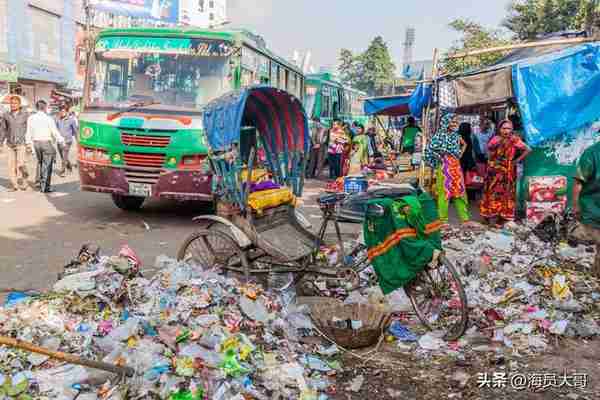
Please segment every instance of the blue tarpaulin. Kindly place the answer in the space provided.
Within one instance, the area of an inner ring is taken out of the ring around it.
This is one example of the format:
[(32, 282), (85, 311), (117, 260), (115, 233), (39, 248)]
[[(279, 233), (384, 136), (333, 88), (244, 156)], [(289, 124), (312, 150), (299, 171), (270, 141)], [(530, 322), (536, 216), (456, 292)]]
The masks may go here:
[(409, 115), (419, 118), (421, 117), (423, 108), (427, 105), (431, 97), (432, 90), (431, 85), (419, 84), (415, 90), (411, 95), (391, 96), (381, 97), (366, 99), (364, 103), (364, 111), (366, 115), (402, 116)]
[(512, 68), (513, 89), (519, 107), (527, 143), (536, 146), (570, 131), (584, 127), (600, 118), (600, 57), (598, 44), (584, 44), (542, 56), (517, 62)]

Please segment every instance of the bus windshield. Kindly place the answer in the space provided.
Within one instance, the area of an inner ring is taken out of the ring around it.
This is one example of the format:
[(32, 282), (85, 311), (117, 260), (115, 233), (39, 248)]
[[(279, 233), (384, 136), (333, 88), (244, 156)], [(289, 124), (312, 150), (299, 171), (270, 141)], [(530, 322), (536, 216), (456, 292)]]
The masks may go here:
[(205, 46), (199, 52), (197, 48), (183, 48), (172, 40), (165, 46), (162, 42), (158, 48), (154, 42), (149, 42), (156, 48), (148, 48), (148, 42), (143, 43), (146, 47), (141, 48), (138, 42), (122, 41), (110, 48), (105, 45), (96, 47), (95, 62), (90, 72), (90, 84), (89, 107), (96, 108), (123, 109), (139, 103), (160, 104), (160, 108), (178, 111), (199, 112), (202, 106), (232, 89), (232, 76), (230, 66), (230, 53), (222, 50), (222, 46), (213, 51)]

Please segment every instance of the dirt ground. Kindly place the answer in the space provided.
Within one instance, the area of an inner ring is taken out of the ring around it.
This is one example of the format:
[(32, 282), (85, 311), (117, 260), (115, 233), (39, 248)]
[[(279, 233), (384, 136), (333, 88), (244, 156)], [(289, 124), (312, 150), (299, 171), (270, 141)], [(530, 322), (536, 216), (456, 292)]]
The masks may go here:
[[(421, 400), (456, 399), (491, 400), (495, 399), (526, 400), (579, 399), (595, 400), (600, 398), (600, 349), (598, 340), (585, 342), (571, 340), (558, 343), (554, 349), (542, 355), (517, 357), (510, 355), (503, 356), (495, 352), (479, 353), (464, 358), (449, 357), (425, 358), (413, 352), (399, 350), (397, 344), (382, 344), (378, 352), (365, 357), (370, 360), (365, 361), (349, 354), (343, 355), (343, 370), (336, 378), (336, 390), (332, 398), (341, 400), (350, 399), (410, 399)], [(554, 387), (543, 390), (527, 388), (520, 390), (511, 387), (510, 381), (502, 388), (479, 388), (478, 374), (487, 373), (491, 377), (493, 373), (505, 373), (509, 376), (520, 374), (541, 376), (545, 374), (557, 376), (559, 386), (565, 373), (570, 377), (574, 374), (586, 375), (587, 383), (585, 388), (564, 386), (558, 388)], [(350, 386), (353, 380), (361, 374), (364, 378), (364, 383), (358, 392), (351, 391)], [(357, 354), (368, 353), (373, 349), (356, 351)]]

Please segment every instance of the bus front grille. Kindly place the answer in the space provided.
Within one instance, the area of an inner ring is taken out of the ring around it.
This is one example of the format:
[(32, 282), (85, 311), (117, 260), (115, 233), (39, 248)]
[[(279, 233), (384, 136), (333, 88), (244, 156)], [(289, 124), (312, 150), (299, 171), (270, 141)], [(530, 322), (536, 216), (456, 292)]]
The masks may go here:
[(141, 167), (158, 168), (162, 168), (166, 158), (165, 154), (138, 153), (126, 152), (125, 151), (124, 156), (125, 165), (128, 166)]
[(153, 170), (142, 170), (129, 168), (125, 168), (125, 175), (128, 182), (132, 183), (136, 183), (151, 184), (153, 185), (157, 183), (161, 174), (161, 169)]
[(170, 143), (170, 136), (154, 136), (138, 134), (123, 132), (121, 132), (121, 141), (124, 145), (131, 146), (150, 147), (163, 148), (167, 147)]

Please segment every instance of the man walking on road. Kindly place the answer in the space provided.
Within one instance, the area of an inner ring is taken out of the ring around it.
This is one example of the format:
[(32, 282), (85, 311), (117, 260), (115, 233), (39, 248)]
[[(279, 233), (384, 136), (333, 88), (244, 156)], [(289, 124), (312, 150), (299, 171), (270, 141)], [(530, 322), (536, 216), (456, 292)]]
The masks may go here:
[(36, 104), (37, 112), (29, 117), (27, 127), (26, 142), (36, 154), (40, 176), (40, 191), (46, 193), (51, 192), (51, 181), (53, 165), (56, 157), (56, 151), (53, 144), (56, 143), (60, 146), (64, 146), (65, 141), (57, 128), (54, 120), (46, 114), (47, 104), (44, 100), (39, 100)]
[(325, 145), (325, 130), (323, 126), (320, 122), (319, 118), (313, 118), (313, 123), (311, 131), (311, 139), (312, 145), (309, 160), (307, 174), (307, 178), (317, 178), (320, 171), (321, 161), (323, 154), (321, 146)]
[(592, 272), (596, 277), (600, 278), (600, 141), (584, 151), (578, 162), (573, 189), (573, 208), (578, 219), (581, 223), (572, 233), (573, 236), (582, 241), (593, 241), (596, 245), (596, 256)]
[(21, 98), (13, 95), (10, 99), (10, 110), (2, 115), (1, 123), (8, 150), (8, 165), (9, 177), (12, 187), (9, 188), (10, 191), (23, 190), (27, 190), (27, 184), (28, 172), (26, 166), (26, 140), (27, 122), (29, 115), (22, 107)]
[(78, 126), (74, 117), (70, 115), (66, 105), (62, 105), (56, 119), (56, 124), (58, 129), (64, 140), (64, 145), (58, 145), (58, 150), (61, 161), (61, 168), (59, 172), (59, 176), (64, 177), (65, 171), (72, 172), (72, 165), (69, 159), (69, 152), (74, 140), (77, 135)]

